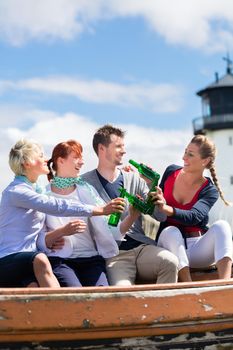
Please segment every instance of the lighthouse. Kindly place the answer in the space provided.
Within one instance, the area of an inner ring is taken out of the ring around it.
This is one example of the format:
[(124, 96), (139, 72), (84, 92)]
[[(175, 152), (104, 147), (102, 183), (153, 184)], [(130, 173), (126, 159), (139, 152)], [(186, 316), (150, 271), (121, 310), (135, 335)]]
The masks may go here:
[[(227, 56), (223, 58), (226, 62), (226, 74), (220, 77), (216, 72), (215, 75), (215, 80), (212, 84), (197, 92), (197, 95), (201, 97), (202, 109), (202, 116), (193, 120), (193, 128), (194, 134), (206, 134), (215, 144), (217, 149), (216, 166), (217, 177), (220, 185), (227, 200), (233, 202), (233, 83), (232, 62), (228, 54)], [(226, 207), (220, 198), (210, 212), (210, 223), (218, 219), (224, 219), (228, 221), (233, 229), (233, 207)]]

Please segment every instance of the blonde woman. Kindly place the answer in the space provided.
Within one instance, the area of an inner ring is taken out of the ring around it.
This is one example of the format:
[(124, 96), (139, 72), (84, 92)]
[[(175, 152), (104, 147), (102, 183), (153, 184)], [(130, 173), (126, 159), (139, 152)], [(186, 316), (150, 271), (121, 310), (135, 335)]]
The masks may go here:
[(9, 164), (15, 176), (14, 180), (9, 184), (3, 192), (0, 205), (0, 287), (20, 287), (24, 286), (59, 287), (59, 283), (53, 273), (47, 257), (44, 253), (37, 251), (36, 242), (38, 235), (42, 233), (44, 229), (45, 213), (62, 216), (83, 216), (88, 217), (94, 215), (107, 215), (113, 212), (122, 210), (122, 199), (116, 201), (112, 201), (104, 206), (97, 206), (81, 204), (79, 201), (68, 201), (51, 197), (37, 192), (36, 183), (39, 176), (49, 174), (49, 169), (41, 146), (35, 142), (30, 140), (22, 139), (15, 144), (12, 148), (9, 155)]

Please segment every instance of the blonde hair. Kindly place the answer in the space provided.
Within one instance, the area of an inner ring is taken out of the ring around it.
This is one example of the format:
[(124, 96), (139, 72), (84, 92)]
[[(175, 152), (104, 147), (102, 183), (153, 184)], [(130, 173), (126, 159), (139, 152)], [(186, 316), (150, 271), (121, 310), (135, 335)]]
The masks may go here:
[(219, 183), (216, 172), (215, 164), (216, 152), (216, 148), (214, 143), (204, 135), (197, 135), (192, 138), (191, 143), (192, 143), (196, 144), (199, 148), (199, 152), (202, 159), (204, 159), (209, 158), (210, 160), (206, 166), (207, 169), (209, 169), (212, 179), (219, 193), (221, 199), (223, 200), (224, 204), (228, 206), (233, 204), (226, 200), (219, 184)]
[(38, 155), (42, 152), (42, 148), (39, 144), (32, 140), (22, 139), (21, 138), (11, 149), (9, 155), (9, 165), (11, 169), (15, 174), (16, 175), (25, 175), (24, 163), (26, 162), (28, 163), (32, 163)]

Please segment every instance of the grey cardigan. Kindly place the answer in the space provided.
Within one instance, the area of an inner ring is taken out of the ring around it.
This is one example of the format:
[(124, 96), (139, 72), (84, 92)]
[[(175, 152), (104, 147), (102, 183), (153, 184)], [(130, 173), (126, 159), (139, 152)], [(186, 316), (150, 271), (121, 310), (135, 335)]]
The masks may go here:
[[(147, 196), (149, 189), (146, 183), (137, 173), (133, 172), (127, 172), (122, 170), (123, 177), (124, 187), (129, 193), (134, 195), (138, 194), (144, 198)], [(155, 244), (155, 241), (145, 235), (142, 226), (142, 216), (140, 215), (139, 217), (131, 227), (127, 234), (130, 237), (142, 243), (149, 244)], [(96, 189), (100, 196), (105, 202), (109, 202), (111, 199), (103, 187), (101, 183), (97, 174), (96, 169), (88, 172), (82, 175), (82, 178), (89, 183)], [(153, 216), (157, 221), (163, 221), (167, 218), (163, 214), (159, 213), (159, 211), (155, 209)], [(122, 219), (127, 215), (127, 210), (122, 215)]]

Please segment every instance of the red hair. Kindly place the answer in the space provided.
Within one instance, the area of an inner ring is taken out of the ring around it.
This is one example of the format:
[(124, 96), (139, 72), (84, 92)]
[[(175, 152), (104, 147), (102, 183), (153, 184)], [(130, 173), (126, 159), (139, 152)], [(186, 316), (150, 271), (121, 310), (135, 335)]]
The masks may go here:
[(62, 142), (56, 145), (53, 150), (51, 159), (48, 161), (48, 165), (50, 172), (47, 176), (49, 181), (50, 180), (54, 177), (53, 172), (53, 171), (56, 172), (57, 170), (57, 160), (59, 157), (64, 158), (64, 159), (68, 157), (71, 152), (75, 152), (78, 157), (82, 156), (83, 149), (81, 144), (77, 141), (73, 140), (67, 140), (69, 141)]

